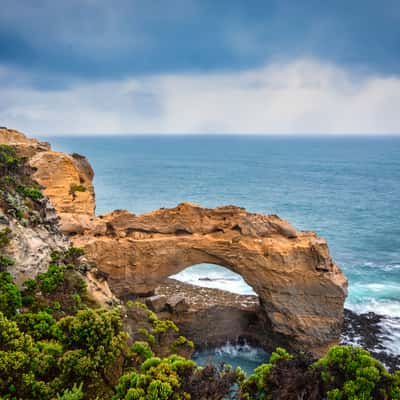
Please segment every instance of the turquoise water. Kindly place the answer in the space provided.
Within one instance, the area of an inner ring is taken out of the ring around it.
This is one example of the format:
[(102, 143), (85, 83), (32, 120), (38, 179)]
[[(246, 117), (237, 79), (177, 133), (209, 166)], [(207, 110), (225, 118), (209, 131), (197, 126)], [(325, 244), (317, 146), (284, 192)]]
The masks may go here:
[[(86, 154), (96, 171), (95, 183), (98, 214), (114, 209), (127, 209), (135, 213), (147, 212), (160, 207), (172, 207), (184, 200), (212, 207), (227, 204), (242, 206), (253, 212), (274, 213), (288, 220), (300, 229), (313, 230), (328, 240), (332, 255), (348, 276), (350, 285), (347, 306), (359, 312), (371, 310), (388, 316), (386, 328), (392, 340), (388, 345), (391, 351), (400, 353), (400, 326), (392, 317), (400, 317), (400, 137), (336, 137), (324, 138), (318, 137), (190, 136), (116, 137), (87, 138), (50, 138), (55, 149)], [(183, 272), (183, 280), (196, 282), (202, 273), (215, 278), (212, 284), (245, 293), (251, 290), (233, 276), (212, 266), (198, 266)]]
[(241, 367), (247, 375), (250, 375), (256, 367), (263, 363), (268, 362), (269, 356), (264, 350), (244, 344), (235, 344), (235, 345), (227, 343), (227, 344), (219, 348), (207, 350), (194, 354), (193, 359), (199, 365), (204, 366), (208, 363), (212, 362), (216, 365), (220, 365), (222, 362), (230, 365), (234, 368)]

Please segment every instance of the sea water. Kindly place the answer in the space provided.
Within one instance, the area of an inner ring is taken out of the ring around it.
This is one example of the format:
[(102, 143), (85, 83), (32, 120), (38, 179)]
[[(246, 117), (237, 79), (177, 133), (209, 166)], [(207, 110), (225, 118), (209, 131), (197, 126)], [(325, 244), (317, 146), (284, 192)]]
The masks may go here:
[[(162, 207), (175, 207), (179, 202), (188, 201), (210, 207), (232, 204), (244, 207), (253, 212), (277, 214), (300, 229), (315, 231), (327, 239), (333, 259), (344, 271), (349, 280), (349, 293), (346, 306), (358, 312), (373, 311), (387, 316), (384, 323), (388, 335), (387, 344), (389, 351), (400, 354), (400, 265), (400, 137), (339, 137), (215, 136), (138, 136), (124, 137), (111, 135), (107, 137), (93, 137), (43, 138), (50, 141), (55, 149), (83, 154), (88, 157), (96, 173), (94, 182), (96, 191), (97, 213), (102, 213), (115, 209), (127, 209), (136, 214), (147, 212)], [(181, 272), (177, 277), (188, 282), (249, 294), (253, 292), (240, 277), (212, 265), (199, 265)]]

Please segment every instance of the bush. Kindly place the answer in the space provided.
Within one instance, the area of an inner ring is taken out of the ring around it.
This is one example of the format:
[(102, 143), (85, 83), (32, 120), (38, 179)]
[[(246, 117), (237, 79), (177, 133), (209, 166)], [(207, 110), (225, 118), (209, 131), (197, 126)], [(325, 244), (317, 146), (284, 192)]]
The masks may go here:
[(21, 294), (17, 286), (13, 282), (11, 274), (7, 272), (0, 272), (0, 312), (4, 314), (5, 316), (10, 317), (14, 316), (19, 308), (22, 306)]
[(76, 192), (84, 192), (88, 189), (82, 185), (71, 184), (70, 188), (70, 192), (73, 196)]
[(162, 359), (154, 357), (147, 359), (142, 365), (141, 372), (131, 372), (126, 374), (121, 377), (116, 388), (116, 393), (113, 397), (113, 400), (118, 400), (151, 399), (157, 400), (180, 399), (190, 399), (189, 394), (182, 389), (183, 378), (192, 374), (196, 367), (194, 362), (178, 356), (175, 355)]
[(35, 351), (32, 338), (28, 335), (20, 332), (16, 323), (7, 319), (0, 311), (0, 396), (7, 396), (4, 398), (23, 398), (28, 399), (32, 394), (32, 379), (26, 379), (27, 375), (31, 375), (32, 364), (31, 361), (34, 356)]
[(320, 372), (325, 392), (328, 400), (348, 400), (363, 399), (367, 400), (378, 399), (400, 399), (399, 391), (400, 387), (395, 375), (388, 373), (384, 366), (370, 355), (369, 352), (361, 348), (349, 346), (337, 346), (330, 349), (326, 356), (322, 358), (313, 366), (321, 371)]
[(7, 270), (7, 269), (15, 264), (15, 261), (11, 258), (8, 256), (1, 254), (0, 255), (0, 272), (3, 272)]
[(82, 382), (79, 386), (74, 385), (72, 389), (66, 389), (63, 393), (62, 395), (57, 394), (57, 400), (81, 400), (84, 398), (84, 394), (82, 390), (83, 388)]
[(16, 152), (14, 147), (7, 145), (2, 144), (0, 147), (0, 175), (3, 176), (8, 174), (17, 170), (21, 163), (21, 158), (17, 156)]
[(33, 339), (38, 340), (46, 340), (57, 339), (60, 335), (60, 331), (53, 316), (45, 311), (40, 311), (37, 313), (24, 313), (17, 315), (15, 319), (18, 325), (20, 330), (24, 332), (29, 334)]
[(48, 268), (48, 272), (38, 274), (37, 279), (38, 285), (41, 291), (46, 294), (51, 293), (64, 281), (64, 270), (63, 266), (58, 266), (57, 264), (51, 263)]
[(7, 246), (10, 242), (11, 236), (11, 231), (8, 227), (0, 231), (0, 249), (2, 249)]
[(334, 400), (400, 400), (400, 373), (390, 374), (379, 361), (371, 357), (366, 350), (349, 346), (335, 346), (330, 349), (327, 355), (316, 362), (308, 354), (301, 353), (294, 356), (290, 356), (282, 350), (272, 355), (269, 364), (264, 364), (255, 369), (254, 373), (240, 385), (240, 399), (247, 400), (265, 399), (296, 400), (301, 397), (310, 400), (317, 400), (321, 399)]
[(44, 197), (42, 193), (39, 189), (32, 187), (27, 186), (20, 184), (17, 188), (18, 192), (24, 196), (36, 201)]

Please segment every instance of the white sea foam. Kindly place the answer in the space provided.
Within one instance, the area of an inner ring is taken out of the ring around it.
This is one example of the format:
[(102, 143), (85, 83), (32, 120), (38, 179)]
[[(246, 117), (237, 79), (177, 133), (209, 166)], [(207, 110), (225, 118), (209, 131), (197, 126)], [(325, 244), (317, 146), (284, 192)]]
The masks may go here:
[[(384, 299), (367, 298), (362, 302), (353, 304), (351, 303), (346, 304), (347, 307), (360, 314), (363, 313), (372, 312), (384, 316), (381, 323), (381, 326), (383, 330), (382, 339), (382, 343), (386, 351), (395, 355), (400, 355), (400, 301)], [(357, 344), (357, 338), (352, 338), (353, 344)]]
[(267, 362), (270, 355), (260, 348), (251, 346), (245, 343), (244, 344), (232, 343), (228, 342), (224, 345), (216, 348), (203, 351), (194, 354), (193, 359), (200, 365), (204, 365), (210, 362), (217, 365), (221, 362), (228, 363), (234, 367), (239, 366), (248, 374), (252, 373), (254, 368), (263, 363)]
[[(400, 285), (396, 282), (358, 282), (351, 285), (348, 301), (346, 303), (346, 307), (359, 314), (363, 313), (372, 312), (384, 316), (381, 325), (383, 329), (383, 333), (382, 342), (388, 352), (400, 355)], [(245, 282), (241, 276), (225, 268), (210, 264), (200, 264), (189, 268), (171, 277), (175, 279), (198, 286), (210, 288), (217, 288), (240, 294), (255, 294), (252, 288)], [(234, 346), (228, 344), (217, 351), (229, 352), (233, 353), (241, 350)], [(361, 338), (353, 337), (351, 338), (341, 338), (344, 342), (358, 345)], [(392, 270), (400, 267), (400, 264), (391, 264), (384, 267)], [(371, 263), (371, 267), (375, 266)]]
[(198, 286), (210, 288), (216, 288), (239, 294), (248, 295), (254, 295), (255, 293), (251, 287), (246, 283), (240, 275), (220, 266), (209, 264), (200, 264), (186, 269), (178, 274), (171, 276), (171, 278)]
[(228, 341), (225, 345), (219, 347), (214, 350), (216, 355), (226, 358), (227, 356), (234, 358), (239, 357), (250, 360), (254, 360), (260, 357), (260, 349), (249, 345), (247, 343), (241, 344), (232, 344)]

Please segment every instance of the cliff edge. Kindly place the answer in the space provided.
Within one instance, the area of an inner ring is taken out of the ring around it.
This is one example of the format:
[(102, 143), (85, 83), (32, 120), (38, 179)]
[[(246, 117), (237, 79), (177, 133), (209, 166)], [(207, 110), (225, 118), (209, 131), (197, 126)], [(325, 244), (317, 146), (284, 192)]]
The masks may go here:
[(210, 209), (187, 203), (183, 203), (172, 209), (162, 209), (143, 215), (135, 215), (126, 211), (116, 211), (100, 216), (95, 216), (95, 199), (92, 181), (93, 171), (88, 162), (83, 156), (51, 151), (49, 144), (30, 139), (16, 131), (0, 129), (0, 143), (13, 145), (25, 156), (34, 171), (33, 178), (43, 187), (43, 191), (60, 218), (60, 229), (75, 245), (83, 247), (88, 258), (106, 275), (113, 291), (122, 298), (149, 295), (168, 277), (192, 265), (202, 263), (212, 263), (226, 267), (241, 275), (259, 296), (260, 309), (265, 321), (265, 333), (279, 336), (294, 348), (322, 352), (330, 345), (338, 342), (343, 319), (343, 306), (347, 291), (347, 281), (340, 269), (331, 259), (326, 241), (312, 232), (298, 231), (287, 222), (274, 215), (265, 215), (250, 213), (243, 208), (228, 206)]

